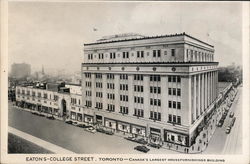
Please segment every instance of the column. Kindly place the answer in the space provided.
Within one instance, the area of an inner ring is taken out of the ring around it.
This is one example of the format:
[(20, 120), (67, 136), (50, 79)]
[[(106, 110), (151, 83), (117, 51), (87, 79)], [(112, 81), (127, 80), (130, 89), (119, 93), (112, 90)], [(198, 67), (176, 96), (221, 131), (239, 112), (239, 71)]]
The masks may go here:
[(201, 77), (201, 113), (200, 111), (201, 115), (204, 111), (204, 87), (205, 89), (204, 84), (204, 75), (202, 72)]
[(196, 100), (196, 75), (194, 75), (193, 78), (193, 94), (194, 92), (193, 99), (193, 110), (192, 108), (194, 116), (194, 120), (196, 120), (196, 116), (197, 118), (196, 113), (196, 105), (197, 107)]
[(198, 83), (197, 96), (198, 101), (197, 104), (198, 108), (197, 106), (197, 115), (200, 116), (200, 97), (201, 93), (200, 95), (201, 91), (200, 81), (201, 83), (200, 77), (201, 79), (200, 74), (197, 75), (198, 79)]
[(207, 73), (205, 73), (205, 90), (204, 88), (205, 92), (204, 97), (205, 104), (205, 108), (204, 109), (206, 110), (208, 102), (207, 101), (207, 90), (208, 86), (207, 79)]

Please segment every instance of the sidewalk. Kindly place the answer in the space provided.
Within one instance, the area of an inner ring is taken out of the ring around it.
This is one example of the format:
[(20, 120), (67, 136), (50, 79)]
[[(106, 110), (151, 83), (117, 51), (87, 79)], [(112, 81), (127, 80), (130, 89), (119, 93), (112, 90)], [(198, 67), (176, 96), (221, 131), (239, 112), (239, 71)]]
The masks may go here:
[(48, 142), (33, 136), (18, 130), (9, 126), (8, 128), (8, 132), (18, 136), (37, 145), (41, 147), (57, 154), (74, 154), (74, 152), (72, 152), (63, 148)]

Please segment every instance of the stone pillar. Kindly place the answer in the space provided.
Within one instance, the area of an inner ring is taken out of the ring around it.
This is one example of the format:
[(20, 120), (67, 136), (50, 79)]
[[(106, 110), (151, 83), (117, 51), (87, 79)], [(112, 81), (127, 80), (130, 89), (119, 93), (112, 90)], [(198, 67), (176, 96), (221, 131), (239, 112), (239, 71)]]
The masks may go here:
[(194, 116), (194, 120), (196, 120), (196, 116), (197, 118), (196, 113), (196, 108), (197, 104), (196, 99), (196, 75), (194, 75), (193, 78), (193, 94), (194, 92), (193, 99), (193, 110), (192, 108)]
[(201, 106), (200, 108), (200, 103), (201, 91), (200, 93), (201, 87), (200, 85), (201, 81), (200, 79), (201, 77), (199, 73), (197, 76), (198, 77), (198, 81), (196, 82), (198, 82), (197, 93), (197, 102), (198, 100), (197, 105), (197, 115), (200, 116), (200, 112)]
[(204, 111), (204, 87), (205, 89), (204, 84), (204, 73), (202, 73), (201, 76), (201, 113), (200, 111), (201, 115)]
[(208, 102), (207, 104), (207, 86), (208, 88), (207, 81), (207, 73), (204, 74), (205, 78), (204, 77), (205, 82), (204, 95), (204, 100), (205, 104), (204, 102), (205, 107), (204, 105), (204, 110), (206, 110)]

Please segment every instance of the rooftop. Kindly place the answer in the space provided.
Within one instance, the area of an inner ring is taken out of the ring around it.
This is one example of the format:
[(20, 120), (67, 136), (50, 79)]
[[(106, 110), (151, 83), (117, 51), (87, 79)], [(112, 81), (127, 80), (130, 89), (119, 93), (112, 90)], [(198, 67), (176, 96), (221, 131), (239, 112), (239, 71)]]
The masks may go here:
[(109, 43), (120, 42), (132, 41), (137, 40), (154, 39), (158, 38), (173, 37), (181, 36), (185, 36), (200, 42), (209, 46), (213, 47), (215, 47), (211, 45), (196, 38), (189, 35), (184, 32), (183, 33), (166, 35), (149, 36), (144, 36), (136, 34), (137, 35), (133, 35), (129, 36), (132, 38), (123, 39), (119, 39), (119, 38), (123, 38), (117, 36), (117, 39), (113, 40), (109, 40), (116, 37), (116, 35), (113, 36), (115, 37), (113, 37), (111, 35), (110, 39), (103, 39), (98, 40), (97, 42), (84, 44), (84, 46), (96, 45), (101, 44)]

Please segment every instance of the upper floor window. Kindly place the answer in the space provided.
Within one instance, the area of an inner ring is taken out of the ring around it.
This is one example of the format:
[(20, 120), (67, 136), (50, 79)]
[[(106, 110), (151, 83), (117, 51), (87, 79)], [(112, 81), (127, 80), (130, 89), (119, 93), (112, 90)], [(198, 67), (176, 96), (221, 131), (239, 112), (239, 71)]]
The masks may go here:
[(91, 73), (85, 73), (85, 78), (91, 78)]
[(176, 52), (175, 49), (171, 49), (171, 56), (175, 57)]
[(143, 81), (143, 75), (134, 75), (134, 80), (138, 80)]
[(110, 53), (110, 59), (115, 59), (116, 57), (116, 53), (114, 52), (112, 53)]
[(161, 81), (161, 79), (160, 75), (150, 75), (150, 81), (154, 81), (157, 82)]
[(114, 79), (114, 74), (107, 74), (107, 79)]
[(101, 79), (102, 78), (102, 74), (98, 73), (94, 76), (97, 76), (95, 77)]
[(120, 79), (123, 80), (128, 80), (128, 75), (126, 74), (120, 74)]
[(144, 51), (137, 51), (137, 58), (143, 58), (144, 56)]
[(93, 54), (88, 54), (88, 60), (94, 59), (93, 58)]
[(161, 113), (160, 112), (156, 112), (150, 111), (150, 119), (161, 121)]
[(153, 57), (161, 57), (161, 50), (153, 50)]
[(123, 58), (129, 58), (129, 52), (123, 52)]
[(99, 53), (98, 56), (99, 59), (104, 59), (104, 54), (103, 53)]

